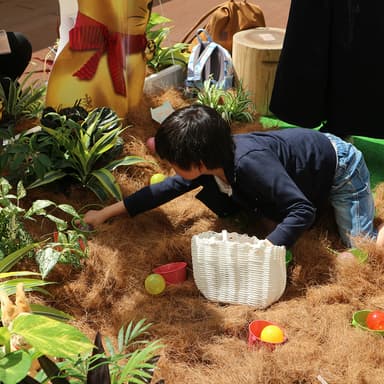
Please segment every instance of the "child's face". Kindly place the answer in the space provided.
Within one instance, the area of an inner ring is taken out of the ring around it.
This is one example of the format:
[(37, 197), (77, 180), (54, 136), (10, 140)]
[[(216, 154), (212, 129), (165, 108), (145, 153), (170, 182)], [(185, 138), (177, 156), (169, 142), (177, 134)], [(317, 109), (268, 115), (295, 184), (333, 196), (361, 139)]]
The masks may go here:
[(202, 167), (194, 165), (188, 170), (183, 169), (179, 167), (175, 164), (171, 164), (172, 167), (178, 175), (187, 180), (192, 180), (198, 177), (202, 174)]

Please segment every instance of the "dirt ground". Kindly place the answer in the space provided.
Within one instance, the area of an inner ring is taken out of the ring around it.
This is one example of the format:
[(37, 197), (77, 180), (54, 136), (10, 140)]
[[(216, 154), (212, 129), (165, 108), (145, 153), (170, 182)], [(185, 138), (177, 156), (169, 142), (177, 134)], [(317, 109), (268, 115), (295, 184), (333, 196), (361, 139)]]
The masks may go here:
[[(76, 317), (75, 324), (93, 340), (96, 331), (114, 338), (122, 325), (145, 318), (154, 325), (150, 328), (150, 338), (163, 340), (164, 345), (153, 382), (163, 378), (167, 384), (223, 384), (274, 383), (289, 384), (320, 383), (319, 375), (330, 384), (382, 384), (384, 376), (384, 338), (350, 326), (354, 311), (365, 309), (384, 309), (384, 253), (368, 243), (362, 243), (361, 248), (370, 252), (367, 263), (340, 263), (330, 248), (339, 249), (340, 245), (330, 211), (321, 217), (315, 226), (301, 237), (293, 248), (293, 261), (288, 268), (288, 280), (286, 290), (280, 300), (263, 311), (246, 305), (233, 305), (211, 302), (204, 298), (194, 283), (191, 256), (191, 236), (209, 230), (241, 231), (236, 222), (226, 219), (219, 219), (194, 198), (194, 191), (133, 219), (123, 215), (104, 224), (89, 239), (90, 252), (81, 272), (60, 265), (46, 278), (57, 283), (49, 289), (53, 296), (47, 303)], [(117, 170), (116, 176), (125, 196), (147, 184), (152, 173), (162, 172), (168, 175), (173, 173), (167, 165), (151, 155), (145, 145), (147, 138), (154, 135), (158, 126), (150, 117), (149, 108), (169, 100), (175, 109), (188, 103), (177, 91), (171, 90), (161, 95), (145, 100), (140, 109), (129, 117), (130, 127), (124, 133), (125, 153), (137, 155), (156, 161), (157, 165), (144, 164)], [(144, 290), (144, 280), (154, 267), (173, 261), (186, 261), (188, 265), (188, 280), (180, 285), (169, 286), (160, 296), (151, 296)], [(249, 349), (247, 343), (249, 321), (262, 319), (278, 323), (285, 331), (289, 341), (272, 351), (264, 348)], [(99, 203), (89, 191), (73, 187), (67, 194), (47, 189), (31, 191), (31, 198), (49, 198), (56, 202), (67, 202), (78, 208), (90, 203)], [(380, 184), (375, 192), (378, 218), (384, 221), (384, 184)], [(234, 133), (261, 129), (259, 123), (233, 125)], [(254, 223), (249, 229), (251, 233), (261, 237), (267, 233), (263, 223)]]

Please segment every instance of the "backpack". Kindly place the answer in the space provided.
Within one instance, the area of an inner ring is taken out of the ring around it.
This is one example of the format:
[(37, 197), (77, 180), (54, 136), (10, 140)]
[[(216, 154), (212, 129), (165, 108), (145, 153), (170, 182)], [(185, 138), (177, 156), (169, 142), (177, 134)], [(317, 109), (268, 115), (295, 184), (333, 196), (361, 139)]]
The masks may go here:
[[(205, 80), (209, 80), (213, 83), (217, 84), (219, 88), (224, 89), (224, 90), (232, 87), (233, 83), (233, 65), (230, 53), (220, 45), (213, 41), (211, 37), (205, 29), (199, 29), (196, 34), (198, 42), (193, 48), (189, 58), (187, 70), (186, 87), (189, 88), (203, 88)], [(207, 40), (203, 40), (200, 35), (200, 34), (204, 33)]]
[[(264, 15), (260, 7), (245, 0), (239, 1), (229, 0), (224, 3), (218, 5), (213, 8), (202, 16), (196, 23), (186, 34), (182, 40), (182, 42), (190, 44), (194, 46), (198, 43), (197, 39), (190, 35), (198, 28), (204, 28), (212, 37), (212, 39), (230, 52), (232, 51), (232, 39), (234, 34), (240, 31), (248, 29), (266, 26)], [(205, 20), (210, 17), (208, 21)]]

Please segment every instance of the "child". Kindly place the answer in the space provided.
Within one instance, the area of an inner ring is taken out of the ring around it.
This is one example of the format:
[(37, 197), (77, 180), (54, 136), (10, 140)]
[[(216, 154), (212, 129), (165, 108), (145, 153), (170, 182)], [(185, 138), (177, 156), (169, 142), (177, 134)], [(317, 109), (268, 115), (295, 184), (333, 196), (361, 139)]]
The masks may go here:
[[(155, 148), (160, 157), (170, 162), (177, 175), (166, 179), (160, 183), (148, 186), (127, 197), (123, 201), (110, 205), (99, 211), (88, 211), (83, 219), (89, 224), (95, 226), (114, 216), (127, 213), (132, 216), (156, 207), (200, 186), (204, 188), (195, 196), (219, 216), (227, 216), (241, 209), (261, 214), (279, 223), (266, 238), (271, 244), (289, 247), (314, 223), (317, 211), (329, 200), (334, 207), (336, 220), (342, 240), (349, 248), (352, 244), (350, 237), (364, 235), (373, 239), (377, 237), (377, 231), (373, 226), (374, 204), (370, 189), (369, 173), (361, 153), (352, 145), (332, 135), (302, 128), (231, 135), (230, 127), (214, 109), (200, 105), (193, 105), (177, 110), (164, 120), (155, 136)], [(383, 235), (377, 239), (381, 246), (384, 242)]]

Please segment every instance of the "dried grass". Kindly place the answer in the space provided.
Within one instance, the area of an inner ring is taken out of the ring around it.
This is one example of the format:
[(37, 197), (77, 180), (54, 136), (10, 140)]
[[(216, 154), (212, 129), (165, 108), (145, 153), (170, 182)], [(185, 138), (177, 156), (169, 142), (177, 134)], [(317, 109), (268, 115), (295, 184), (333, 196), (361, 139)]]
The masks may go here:
[[(384, 339), (351, 327), (352, 314), (359, 309), (384, 309), (384, 252), (373, 245), (362, 242), (361, 247), (370, 252), (367, 264), (337, 264), (335, 255), (327, 248), (340, 246), (331, 214), (326, 213), (316, 225), (301, 238), (293, 248), (294, 262), (289, 269), (289, 278), (286, 291), (281, 300), (265, 310), (257, 310), (248, 306), (212, 303), (203, 298), (194, 284), (191, 269), (190, 239), (192, 235), (206, 230), (237, 229), (234, 223), (218, 219), (195, 198), (192, 192), (149, 212), (132, 219), (127, 216), (118, 217), (102, 225), (89, 241), (90, 255), (81, 272), (58, 266), (48, 279), (59, 283), (49, 288), (54, 298), (50, 304), (75, 316), (75, 324), (92, 338), (98, 330), (111, 337), (115, 336), (122, 325), (145, 318), (154, 324), (150, 330), (152, 339), (162, 339), (165, 344), (153, 381), (162, 378), (170, 384), (290, 383), (319, 383), (318, 374), (332, 384), (382, 383), (384, 375)], [(141, 165), (117, 171), (117, 178), (125, 195), (129, 194), (146, 184), (151, 174), (160, 171), (173, 174), (168, 165), (153, 158), (144, 145), (146, 139), (155, 133), (157, 126), (150, 118), (149, 107), (158, 105), (168, 99), (175, 109), (187, 103), (178, 92), (172, 90), (153, 98), (143, 100), (142, 107), (127, 119), (132, 126), (125, 131), (125, 152), (157, 161), (158, 165)], [(180, 286), (169, 286), (161, 296), (151, 296), (145, 292), (143, 281), (155, 266), (180, 259), (189, 263), (188, 280)], [(273, 351), (264, 349), (250, 350), (247, 346), (247, 324), (254, 319), (266, 319), (280, 324), (286, 331), (288, 342)], [(35, 191), (31, 197), (46, 197), (58, 202), (68, 202), (79, 208), (85, 204), (96, 202), (90, 192), (72, 188), (69, 194)], [(376, 190), (376, 202), (379, 219), (384, 220), (384, 182)], [(259, 124), (234, 125), (235, 132), (260, 129)], [(263, 234), (264, 227), (256, 224), (255, 233)]]

